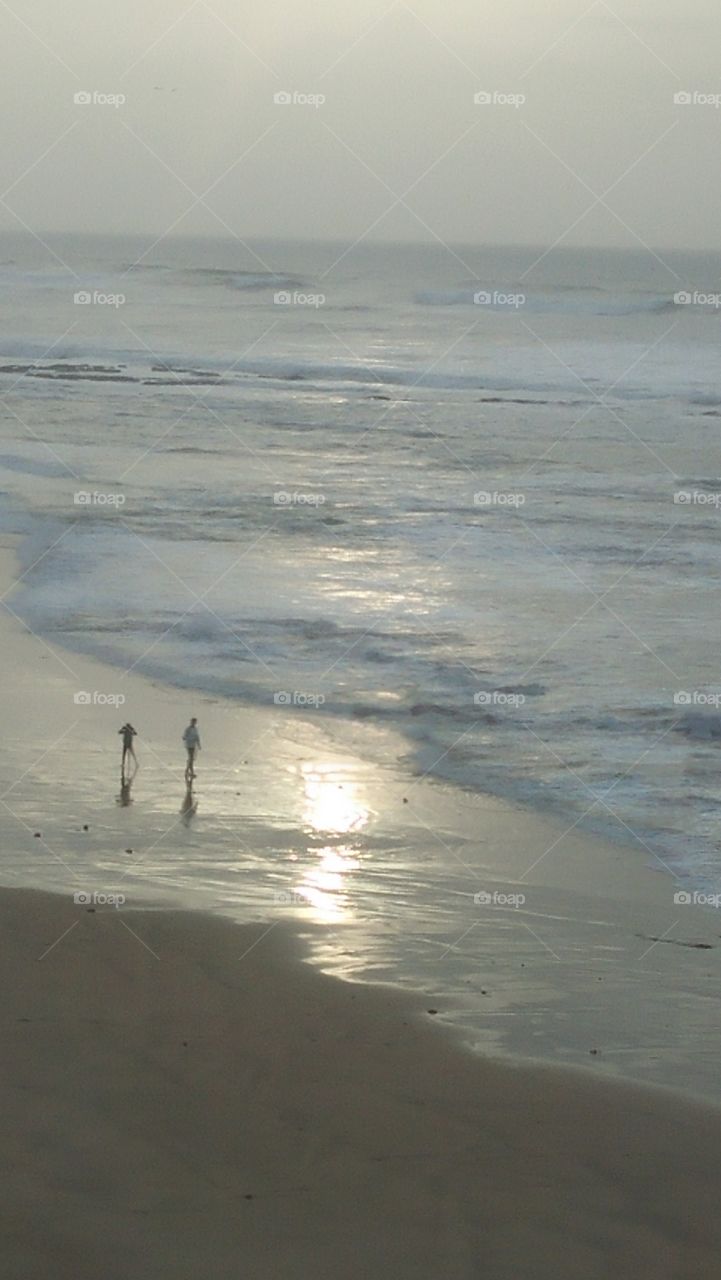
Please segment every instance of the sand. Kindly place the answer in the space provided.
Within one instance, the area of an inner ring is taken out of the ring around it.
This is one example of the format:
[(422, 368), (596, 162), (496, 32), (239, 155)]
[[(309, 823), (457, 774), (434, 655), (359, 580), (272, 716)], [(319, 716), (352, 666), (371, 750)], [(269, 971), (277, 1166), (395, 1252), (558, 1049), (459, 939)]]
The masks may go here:
[(604, 1084), (572, 1072), (490, 1063), (458, 1052), (416, 1001), (338, 982), (298, 964), (294, 945), (284, 929), (240, 928), (195, 914), (94, 912), (46, 895), (6, 890), (0, 897), (3, 975), (0, 993), (4, 1033), (4, 1276), (18, 1280), (51, 1275), (75, 1280), (260, 1276), (273, 1280), (353, 1280), (379, 1274), (405, 1278), (572, 1280), (617, 1277), (689, 1280), (717, 1277), (721, 1244), (721, 1114), (659, 1091)]
[[(288, 714), (248, 712), (214, 698), (189, 696), (42, 643), (10, 616), (0, 620), (5, 675), (0, 700), (6, 747), (0, 757), (0, 884), (0, 928), (4, 1190), (3, 1275), (12, 1280), (262, 1277), (266, 1280), (350, 1280), (378, 1273), (410, 1278), (702, 1280), (719, 1275), (721, 1134), (717, 1076), (721, 1037), (717, 914), (673, 903), (674, 878), (650, 867), (647, 851), (613, 846), (555, 818), (409, 776), (402, 743), (385, 736), (380, 766), (364, 753), (369, 730), (359, 726), (357, 751)], [(191, 713), (201, 716), (200, 813), (184, 823), (181, 731)], [(117, 806), (118, 727), (127, 717), (141, 729), (134, 805)], [(524, 890), (528, 900), (519, 911), (473, 906), (477, 889)], [(122, 689), (123, 708), (75, 705), (75, 690)], [(75, 903), (74, 893), (122, 891), (122, 908)], [(328, 973), (405, 982), (404, 992), (339, 980)], [(283, 906), (278, 895), (299, 888), (307, 897)], [(368, 815), (360, 834), (353, 827), (353, 805)]]

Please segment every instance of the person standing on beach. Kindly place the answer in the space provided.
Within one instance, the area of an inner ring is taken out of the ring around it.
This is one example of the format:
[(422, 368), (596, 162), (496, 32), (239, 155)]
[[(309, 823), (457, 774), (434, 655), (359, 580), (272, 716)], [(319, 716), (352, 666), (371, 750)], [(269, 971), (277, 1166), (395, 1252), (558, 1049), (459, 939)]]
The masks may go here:
[(187, 752), (187, 762), (185, 772), (186, 781), (190, 781), (195, 778), (194, 764), (196, 753), (200, 751), (201, 747), (199, 732), (197, 728), (197, 718), (192, 718), (190, 723), (184, 732), (183, 739)]
[(137, 758), (135, 754), (133, 740), (134, 736), (137, 736), (135, 729), (127, 722), (118, 733), (122, 736), (123, 742), (121, 770), (123, 780), (126, 775), (126, 763), (128, 756), (132, 757), (136, 771), (138, 765)]

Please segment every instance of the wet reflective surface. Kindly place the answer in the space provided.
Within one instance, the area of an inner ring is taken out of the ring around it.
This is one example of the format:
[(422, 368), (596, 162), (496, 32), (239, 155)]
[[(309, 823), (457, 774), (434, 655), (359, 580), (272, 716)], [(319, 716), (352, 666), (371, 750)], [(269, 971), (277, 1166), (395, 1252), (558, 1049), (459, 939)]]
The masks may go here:
[[(672, 900), (673, 882), (647, 872), (634, 849), (611, 851), (619, 866), (609, 895), (589, 893), (583, 874), (567, 875), (557, 860), (565, 846), (539, 816), (408, 776), (389, 739), (386, 765), (338, 745), (308, 721), (239, 716), (220, 703), (201, 707), (201, 728), (214, 749), (204, 751), (192, 786), (183, 782), (183, 749), (169, 746), (165, 717), (173, 699), (163, 694), (162, 714), (147, 715), (159, 734), (138, 739), (139, 771), (119, 794), (107, 710), (92, 723), (83, 720), (49, 751), (30, 733), (13, 758), (5, 757), (2, 791), (9, 842), (2, 861), (4, 883), (74, 894), (122, 894), (124, 910), (141, 906), (202, 909), (244, 921), (289, 922), (305, 939), (313, 962), (345, 980), (389, 983), (424, 993), (437, 1018), (474, 1048), (568, 1063), (716, 1097), (721, 1032), (718, 1014), (718, 931), (714, 912), (694, 916), (690, 935)], [(644, 903), (638, 896), (638, 875), (665, 889)]]

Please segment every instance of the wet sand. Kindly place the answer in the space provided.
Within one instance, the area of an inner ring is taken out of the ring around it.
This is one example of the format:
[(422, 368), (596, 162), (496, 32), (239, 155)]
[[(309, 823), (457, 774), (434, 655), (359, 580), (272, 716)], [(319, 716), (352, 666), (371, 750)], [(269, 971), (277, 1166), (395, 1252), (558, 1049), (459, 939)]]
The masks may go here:
[[(122, 893), (128, 909), (146, 905), (202, 909), (242, 922), (289, 920), (302, 935), (316, 964), (343, 978), (392, 984), (423, 992), (455, 1035), (483, 1052), (576, 1066), (604, 1076), (675, 1088), (715, 1102), (719, 1099), (721, 940), (718, 912), (674, 901), (679, 886), (642, 845), (619, 846), (594, 838), (572, 822), (410, 775), (405, 760), (406, 742), (365, 725), (338, 727), (288, 708), (253, 709), (162, 685), (45, 643), (29, 634), (10, 614), (0, 616), (5, 678), (0, 687), (0, 718), (6, 729), (0, 771), (1, 883), (61, 893)], [(120, 727), (128, 718), (138, 730), (139, 771), (127, 807), (119, 804)], [(191, 805), (183, 781), (185, 757), (180, 737), (191, 715), (199, 715), (204, 749)], [(75, 703), (78, 690), (105, 698), (120, 692), (126, 703)], [(12, 587), (14, 565), (9, 550), (0, 561), (0, 578)]]
[[(605, 844), (556, 819), (409, 776), (401, 743), (386, 735), (381, 766), (363, 726), (354, 745), (280, 711), (254, 712), (158, 685), (42, 643), (11, 617), (0, 619), (6, 675), (0, 709), (8, 734), (0, 761), (2, 878), (11, 888), (0, 891), (3, 1020), (8, 1044), (3, 1089), (7, 1184), (4, 1273), (15, 1280), (47, 1276), (130, 1278), (259, 1275), (286, 1280), (393, 1273), (401, 1277), (649, 1277), (681, 1280), (718, 1275), (721, 1115), (717, 1102), (719, 937), (716, 913), (675, 903), (672, 877), (649, 869), (646, 852)], [(194, 817), (186, 808), (180, 735), (191, 714), (199, 714), (203, 739)], [(128, 718), (139, 730), (140, 768), (128, 807), (118, 804), (119, 726)], [(76, 692), (124, 693), (125, 704), (76, 703)], [(329, 978), (317, 968), (349, 978), (402, 983), (403, 992)], [(470, 1054), (461, 1039), (497, 1057)]]
[(496, 1280), (605, 1280), (612, 1275), (637, 1280), (704, 1280), (717, 1276), (721, 1231), (717, 1209), (721, 1186), (721, 1114), (658, 1091), (611, 1085), (570, 1072), (486, 1062), (457, 1051), (419, 1001), (337, 982), (299, 964), (295, 944), (283, 928), (232, 925), (193, 914), (94, 911), (45, 895), (5, 890), (0, 896), (4, 1052), (4, 1275), (13, 1280), (53, 1275), (74, 1280), (262, 1276), (279, 1280), (353, 1280), (373, 1274), (465, 1280), (484, 1274)]

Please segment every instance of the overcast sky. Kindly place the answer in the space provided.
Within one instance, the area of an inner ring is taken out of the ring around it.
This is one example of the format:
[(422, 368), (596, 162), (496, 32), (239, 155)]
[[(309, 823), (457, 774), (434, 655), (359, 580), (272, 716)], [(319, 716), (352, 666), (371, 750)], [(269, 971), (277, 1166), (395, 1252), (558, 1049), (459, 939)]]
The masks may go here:
[[(719, 0), (624, 0), (610, 6), (578, 0), (351, 0), (195, 0), (0, 0), (0, 93), (3, 109), (0, 229), (20, 229), (21, 221), (38, 230), (120, 231), (297, 238), (441, 239), (450, 243), (584, 244), (716, 248), (719, 242), (721, 110), (702, 97), (721, 93)], [(81, 93), (126, 96), (123, 104), (73, 101)], [(690, 104), (673, 103), (681, 90), (697, 96)], [(479, 91), (497, 95), (494, 103), (474, 103)], [(297, 96), (289, 105), (273, 101), (279, 91)], [(325, 95), (321, 106), (304, 101), (302, 96)]]

